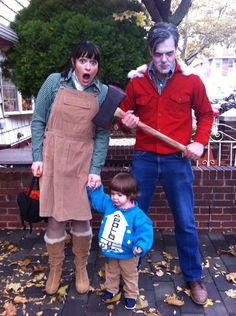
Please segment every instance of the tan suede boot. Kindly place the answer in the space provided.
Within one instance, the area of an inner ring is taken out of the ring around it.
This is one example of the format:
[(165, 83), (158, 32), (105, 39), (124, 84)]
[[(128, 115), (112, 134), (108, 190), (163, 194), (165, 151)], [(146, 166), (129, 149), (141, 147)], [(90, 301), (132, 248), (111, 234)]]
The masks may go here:
[(76, 288), (77, 292), (82, 294), (88, 292), (90, 287), (88, 275), (86, 266), (90, 248), (92, 236), (91, 235), (87, 236), (80, 236), (78, 237), (74, 235), (72, 235), (72, 241), (73, 243), (72, 250), (75, 256), (74, 262), (75, 266)]
[(55, 294), (57, 291), (59, 287), (61, 279), (63, 261), (65, 256), (64, 253), (65, 242), (63, 239), (63, 241), (55, 243), (56, 244), (50, 244), (46, 243), (46, 245), (49, 257), (49, 261), (50, 269), (48, 277), (46, 284), (46, 293), (50, 295)]

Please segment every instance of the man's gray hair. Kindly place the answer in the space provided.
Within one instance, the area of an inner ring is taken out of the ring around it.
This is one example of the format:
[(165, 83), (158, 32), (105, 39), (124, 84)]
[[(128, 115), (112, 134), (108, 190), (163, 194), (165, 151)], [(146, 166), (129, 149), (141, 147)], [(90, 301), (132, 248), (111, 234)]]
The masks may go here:
[(157, 45), (163, 42), (171, 37), (173, 38), (175, 44), (175, 48), (177, 48), (179, 39), (179, 33), (177, 28), (174, 24), (170, 23), (162, 22), (160, 22), (156, 24), (149, 30), (148, 35), (148, 42), (151, 53), (154, 53), (156, 49)]

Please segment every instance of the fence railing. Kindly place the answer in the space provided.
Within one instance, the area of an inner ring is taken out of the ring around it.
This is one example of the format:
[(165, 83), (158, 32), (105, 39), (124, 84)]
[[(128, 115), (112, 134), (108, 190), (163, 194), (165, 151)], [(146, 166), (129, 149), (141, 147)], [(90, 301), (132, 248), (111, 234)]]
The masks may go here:
[(211, 136), (208, 144), (205, 149), (205, 153), (203, 157), (197, 162), (197, 165), (214, 166), (222, 166), (226, 165), (229, 166), (236, 166), (236, 128), (226, 124), (220, 123), (218, 119), (215, 119), (212, 130)]

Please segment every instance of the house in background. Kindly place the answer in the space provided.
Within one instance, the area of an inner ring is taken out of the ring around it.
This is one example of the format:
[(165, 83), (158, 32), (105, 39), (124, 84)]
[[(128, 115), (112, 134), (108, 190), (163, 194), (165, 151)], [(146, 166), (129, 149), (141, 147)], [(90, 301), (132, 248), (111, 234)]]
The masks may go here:
[[(15, 147), (20, 147), (21, 144), (29, 140), (31, 137), (30, 123), (31, 121), (33, 110), (34, 105), (32, 100), (28, 99), (24, 99), (13, 82), (11, 80), (4, 78), (0, 67), (0, 148)], [(4, 53), (18, 40), (17, 35), (13, 30), (6, 26), (0, 23), (0, 61), (4, 61)]]
[(207, 92), (210, 99), (221, 99), (230, 95), (231, 94), (236, 92), (236, 54), (235, 49), (231, 49), (223, 47), (217, 47), (215, 51), (214, 57), (210, 57), (202, 60), (197, 61), (194, 66), (194, 72), (200, 76), (204, 83), (206, 87)]

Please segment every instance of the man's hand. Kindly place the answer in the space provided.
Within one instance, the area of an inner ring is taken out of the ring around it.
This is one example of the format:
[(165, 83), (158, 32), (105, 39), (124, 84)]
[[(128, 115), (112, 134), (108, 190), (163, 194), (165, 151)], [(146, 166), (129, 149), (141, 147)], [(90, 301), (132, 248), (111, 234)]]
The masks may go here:
[(192, 160), (196, 161), (197, 160), (202, 156), (204, 149), (204, 145), (200, 143), (196, 142), (194, 142), (186, 146), (186, 150), (183, 153), (183, 157), (185, 157)]
[(133, 111), (127, 111), (124, 116), (121, 121), (123, 125), (124, 124), (127, 127), (131, 129), (134, 128), (136, 128), (138, 124), (139, 120), (139, 118), (133, 114)]
[(37, 177), (41, 177), (43, 173), (43, 162), (41, 161), (35, 161), (34, 163), (33, 161), (31, 168), (33, 176)]
[(89, 174), (88, 177), (88, 179), (87, 186), (93, 189), (94, 190), (98, 188), (101, 184), (101, 179), (100, 175), (93, 174)]

